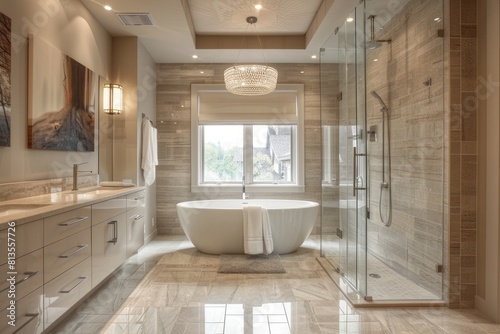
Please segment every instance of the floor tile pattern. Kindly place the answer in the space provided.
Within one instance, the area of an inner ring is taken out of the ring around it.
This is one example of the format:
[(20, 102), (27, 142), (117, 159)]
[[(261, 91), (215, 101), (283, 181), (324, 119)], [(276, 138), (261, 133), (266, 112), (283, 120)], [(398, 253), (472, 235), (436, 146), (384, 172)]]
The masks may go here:
[(500, 326), (492, 323), (475, 311), (453, 310), (442, 308), (383, 308), (369, 309), (352, 307), (317, 261), (319, 254), (319, 237), (310, 237), (297, 252), (281, 256), (287, 274), (217, 274), (219, 256), (199, 253), (183, 236), (159, 236), (128, 261), (114, 277), (55, 329), (51, 333), (138, 333), (151, 334), (170, 333), (174, 334), (223, 333), (235, 334), (242, 333), (266, 334), (295, 333), (299, 334), (360, 333), (454, 333), (475, 334), (500, 333)]

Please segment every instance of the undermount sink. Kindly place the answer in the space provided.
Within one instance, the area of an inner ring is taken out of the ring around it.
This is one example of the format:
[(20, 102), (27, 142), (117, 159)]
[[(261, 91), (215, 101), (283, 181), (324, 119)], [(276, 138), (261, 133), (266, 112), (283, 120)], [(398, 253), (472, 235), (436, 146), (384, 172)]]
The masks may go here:
[(41, 208), (49, 205), (51, 204), (39, 204), (21, 203), (17, 204), (13, 203), (9, 204), (0, 204), (0, 216), (10, 215), (12, 214), (21, 213), (35, 209)]

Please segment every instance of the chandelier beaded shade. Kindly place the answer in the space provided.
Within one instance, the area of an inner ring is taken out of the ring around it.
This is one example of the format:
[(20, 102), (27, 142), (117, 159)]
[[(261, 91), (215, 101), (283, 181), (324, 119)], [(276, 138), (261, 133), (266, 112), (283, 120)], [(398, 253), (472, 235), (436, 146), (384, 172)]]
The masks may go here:
[[(265, 65), (251, 64), (253, 65), (235, 65), (228, 68), (224, 71), (224, 77), (226, 88), (229, 92), (238, 95), (245, 95), (249, 96), (256, 95), (263, 95), (268, 94), (274, 91), (276, 87), (278, 74), (277, 70), (275, 68)], [(250, 24), (254, 24), (258, 21), (256, 17), (250, 16), (245, 20)]]
[(225, 70), (224, 74), (224, 78), (227, 90), (233, 94), (242, 95), (263, 95), (268, 94), (275, 90), (277, 82), (278, 73), (277, 70), (272, 67), (265, 65), (235, 65)]

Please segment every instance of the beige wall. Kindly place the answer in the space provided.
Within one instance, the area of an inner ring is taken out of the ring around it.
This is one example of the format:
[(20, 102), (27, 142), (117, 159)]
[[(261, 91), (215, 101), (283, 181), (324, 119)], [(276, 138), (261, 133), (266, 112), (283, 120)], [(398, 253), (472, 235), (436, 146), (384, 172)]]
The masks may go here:
[(114, 181), (121, 181), (125, 179), (130, 179), (133, 183), (138, 184), (139, 168), (137, 159), (138, 151), (137, 139), (138, 135), (138, 119), (137, 92), (138, 72), (137, 68), (138, 64), (138, 44), (139, 42), (137, 37), (115, 37), (112, 42), (113, 50), (112, 82), (122, 85), (123, 89), (123, 113), (113, 116), (114, 128), (113, 175)]
[(478, 247), (477, 262), (477, 283), (476, 308), (498, 323), (500, 319), (500, 310), (499, 306), (500, 296), (500, 251), (499, 242), (500, 238), (499, 221), (500, 161), (500, 120), (499, 116), (500, 96), (499, 84), (500, 80), (500, 24), (498, 20), (500, 16), (500, 6), (498, 1), (492, 0), (480, 0), (478, 4), (478, 22), (480, 22), (478, 35), (479, 39), (479, 61), (477, 90), (479, 106), (479, 115), (478, 176), (479, 180), (478, 197), (478, 230), (477, 243)]
[(477, 5), (475, 0), (449, 0), (445, 2), (449, 7), (449, 20), (445, 19), (446, 26), (445, 33), (447, 37), (447, 50), (446, 55), (449, 59), (449, 69), (447, 77), (449, 95), (447, 99), (449, 106), (449, 115), (446, 121), (449, 149), (446, 155), (448, 190), (445, 196), (448, 206), (447, 216), (449, 220), (446, 232), (449, 243), (447, 249), (448, 255), (448, 262), (445, 266), (445, 273), (448, 277), (447, 284), (448, 302), (450, 308), (473, 308), (476, 293), (477, 247), (476, 239), (477, 235), (477, 146), (478, 142), (477, 119), (478, 115), (477, 104), (477, 67), (478, 63), (477, 52)]
[[(138, 44), (138, 81), (137, 96), (138, 112), (137, 131), (141, 135), (142, 113), (156, 125), (156, 64), (140, 41)], [(146, 186), (146, 197), (145, 230), (145, 236), (149, 241), (156, 233), (156, 182), (150, 186)], [(143, 176), (140, 169), (141, 155), (141, 149), (142, 145), (141, 136), (139, 135), (137, 139), (137, 144), (139, 148), (137, 153), (139, 173), (139, 184), (145, 185)]]
[[(137, 37), (114, 37), (113, 42), (113, 59), (112, 82), (122, 85), (124, 97), (124, 109), (121, 114), (113, 116), (113, 177), (114, 181), (121, 181), (127, 179), (140, 186), (145, 186), (141, 168), (142, 122), (142, 112), (154, 122), (156, 113), (156, 64)], [(147, 196), (146, 201), (147, 205), (145, 219), (145, 237), (150, 238), (155, 232), (156, 228), (152, 223), (156, 216), (156, 188), (155, 184), (146, 187)]]
[(66, 177), (72, 174), (72, 163), (88, 161), (85, 169), (90, 169), (97, 173), (98, 167), (97, 150), (93, 152), (67, 152), (27, 149), (27, 66), (28, 52), (27, 35), (31, 33), (49, 43), (103, 77), (109, 77), (111, 72), (111, 37), (80, 2), (75, 0), (64, 1), (52, 0), (18, 0), (0, 2), (0, 11), (12, 19), (12, 69), (11, 74), (12, 94), (11, 147), (0, 147), (0, 183)]
[[(190, 116), (191, 84), (195, 83), (202, 84), (223, 83), (223, 72), (230, 65), (226, 64), (159, 64), (157, 68), (157, 118), (159, 134), (159, 153), (160, 165), (157, 169), (157, 200), (158, 230), (159, 234), (183, 234), (177, 217), (176, 204), (183, 201), (214, 198), (241, 198), (241, 192), (219, 194), (215, 193), (191, 193), (190, 175), (191, 167), (191, 132)], [(252, 198), (268, 198), (301, 199), (319, 202), (321, 194), (321, 147), (319, 66), (315, 64), (274, 64), (279, 73), (278, 78), (278, 83), (303, 83), (305, 91), (305, 183), (306, 191), (302, 193), (287, 194), (283, 193), (251, 193)], [(319, 219), (318, 224), (313, 233), (319, 233)], [(305, 73), (301, 74), (302, 69)]]

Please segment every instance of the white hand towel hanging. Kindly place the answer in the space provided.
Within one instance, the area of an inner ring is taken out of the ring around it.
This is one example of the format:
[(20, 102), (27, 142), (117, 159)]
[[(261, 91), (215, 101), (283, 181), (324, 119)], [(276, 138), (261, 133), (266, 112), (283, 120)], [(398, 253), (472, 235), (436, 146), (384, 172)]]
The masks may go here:
[(260, 206), (243, 206), (243, 223), (244, 250), (245, 254), (263, 254), (263, 239), (262, 216), (262, 211)]
[(273, 251), (273, 245), (272, 234), (269, 217), (267, 210), (260, 206), (243, 206), (243, 218), (244, 250), (245, 254), (271, 254)]
[(272, 233), (270, 221), (267, 209), (262, 207), (261, 209), (262, 213), (262, 223), (263, 233), (264, 253), (268, 255), (272, 253), (274, 248), (272, 236)]
[(148, 119), (144, 117), (142, 125), (142, 155), (141, 168), (143, 169), (143, 173), (146, 185), (151, 185), (154, 183), (156, 175), (156, 165), (158, 165), (157, 144), (157, 131)]

